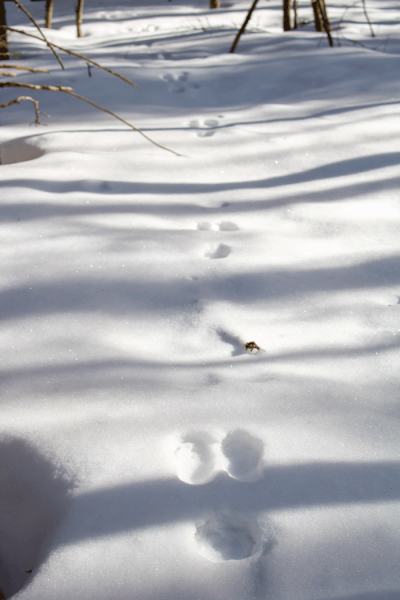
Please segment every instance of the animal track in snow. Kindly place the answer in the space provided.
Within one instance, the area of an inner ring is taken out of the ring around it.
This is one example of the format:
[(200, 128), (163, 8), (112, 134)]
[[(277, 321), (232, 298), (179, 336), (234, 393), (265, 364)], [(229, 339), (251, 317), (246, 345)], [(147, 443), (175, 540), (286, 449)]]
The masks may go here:
[(262, 470), (262, 464), (263, 446), (262, 442), (245, 431), (239, 429), (227, 434), (221, 445), (222, 451), (228, 462), (226, 469), (228, 473), (231, 477), (244, 482), (251, 482), (257, 480), (261, 476)]
[(191, 485), (200, 485), (209, 482), (215, 474), (215, 454), (213, 446), (216, 443), (213, 437), (205, 433), (197, 432), (184, 436), (175, 452), (175, 461), (177, 470), (177, 474), (180, 480)]
[(248, 558), (254, 554), (257, 544), (256, 540), (257, 536), (256, 526), (250, 521), (238, 516), (227, 514), (222, 514), (211, 518), (201, 525), (196, 528), (195, 539), (200, 554), (204, 557), (213, 562), (222, 562), (230, 560), (242, 560)]
[(189, 122), (189, 127), (193, 129), (197, 129), (196, 135), (199, 137), (209, 137), (214, 135), (215, 131), (214, 129), (218, 127), (219, 123), (218, 119), (207, 119), (203, 120), (199, 119), (197, 120), (193, 120)]
[(175, 462), (179, 479), (186, 483), (197, 485), (209, 482), (219, 470), (226, 470), (230, 477), (245, 482), (251, 482), (259, 479), (262, 474), (263, 460), (263, 444), (261, 440), (251, 435), (245, 430), (237, 429), (227, 434), (219, 445), (216, 439), (209, 434), (202, 432), (192, 432), (182, 436), (179, 444), (175, 452)]
[(211, 230), (215, 231), (219, 230), (220, 231), (236, 231), (240, 229), (235, 223), (227, 221), (223, 221), (219, 224), (206, 222), (199, 222), (197, 225), (197, 230), (211, 231)]
[(185, 92), (187, 88), (194, 88), (196, 89), (200, 87), (200, 85), (195, 83), (193, 84), (188, 81), (189, 73), (186, 71), (176, 75), (174, 75), (171, 73), (167, 73), (161, 76), (161, 79), (167, 82), (169, 91), (176, 93), (180, 93)]
[(235, 231), (239, 230), (239, 228), (235, 223), (227, 221), (222, 221), (219, 225), (219, 230), (222, 231)]
[(197, 225), (197, 230), (208, 231), (214, 231), (218, 230), (218, 226), (216, 224), (207, 222), (199, 222)]
[(209, 246), (205, 253), (205, 257), (213, 259), (218, 259), (225, 258), (230, 254), (232, 249), (229, 245), (225, 244), (222, 243), (217, 246)]

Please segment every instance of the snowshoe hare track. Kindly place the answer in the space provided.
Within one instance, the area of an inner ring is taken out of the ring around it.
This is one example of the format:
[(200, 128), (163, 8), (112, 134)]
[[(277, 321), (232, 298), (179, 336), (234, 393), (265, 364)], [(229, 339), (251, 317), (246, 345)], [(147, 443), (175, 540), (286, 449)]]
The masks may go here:
[(225, 244), (221, 243), (223, 244), (209, 246), (206, 250), (205, 255), (206, 258), (214, 259), (218, 259), (225, 258), (231, 253), (232, 249), (229, 245)]
[(234, 231), (238, 231), (239, 227), (235, 223), (227, 221), (222, 221), (220, 224), (205, 222), (197, 222), (197, 230), (210, 231), (230, 231), (228, 232)]
[(215, 454), (213, 446), (215, 444), (215, 440), (207, 434), (198, 432), (187, 435), (183, 437), (175, 452), (175, 462), (179, 479), (185, 483), (193, 485), (199, 485), (207, 483), (215, 476)]
[(262, 467), (263, 445), (261, 441), (243, 430), (237, 430), (227, 434), (221, 445), (222, 451), (228, 462), (226, 470), (231, 477), (244, 482), (251, 482), (260, 478), (262, 471)]
[[(262, 441), (252, 436), (246, 431), (238, 429), (228, 433), (219, 445), (213, 437), (203, 432), (191, 433), (183, 436), (175, 452), (175, 459), (178, 477), (182, 482), (194, 485), (198, 485), (210, 482), (219, 470), (226, 470), (231, 477), (243, 482), (253, 482), (262, 475), (262, 467), (263, 445)], [(258, 522), (252, 519), (228, 513), (222, 513), (212, 517), (196, 527), (195, 541), (199, 554), (213, 562), (222, 562), (232, 560), (244, 560), (254, 555), (258, 547)]]
[(256, 527), (251, 521), (238, 516), (227, 514), (221, 514), (207, 520), (204, 524), (196, 527), (195, 540), (199, 554), (213, 562), (222, 562), (232, 560), (242, 560), (248, 558), (254, 554), (257, 544), (256, 537)]
[(189, 127), (197, 130), (196, 133), (197, 137), (211, 137), (216, 133), (215, 129), (219, 126), (219, 119), (197, 119), (189, 122)]
[[(218, 224), (205, 221), (197, 223), (197, 230), (202, 231), (212, 231), (231, 232), (238, 231), (239, 227), (233, 222), (227, 221), (223, 221)], [(226, 258), (232, 252), (232, 248), (230, 245), (223, 243), (217, 244), (209, 244), (206, 248), (204, 255), (207, 258), (215, 259)]]
[(253, 482), (261, 477), (263, 464), (263, 442), (244, 430), (238, 429), (228, 433), (219, 445), (214, 437), (206, 433), (200, 432), (192, 432), (182, 437), (175, 451), (175, 462), (178, 476), (181, 481), (193, 485), (208, 483), (220, 470), (226, 470), (229, 476), (243, 482)]
[(185, 71), (179, 74), (166, 73), (166, 74), (160, 76), (162, 80), (166, 82), (168, 86), (168, 91), (175, 93), (181, 93), (185, 92), (188, 88), (192, 88), (196, 89), (201, 86), (198, 84), (189, 82), (189, 72)]

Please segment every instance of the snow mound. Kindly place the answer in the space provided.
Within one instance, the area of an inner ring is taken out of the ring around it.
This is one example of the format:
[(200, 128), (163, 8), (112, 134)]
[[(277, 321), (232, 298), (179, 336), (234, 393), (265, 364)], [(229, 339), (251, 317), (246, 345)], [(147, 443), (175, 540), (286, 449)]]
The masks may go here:
[(66, 511), (68, 504), (71, 486), (69, 479), (47, 459), (21, 439), (12, 438), (0, 440), (0, 586), (6, 598), (18, 592), (33, 577), (46, 558), (49, 539)]
[(29, 137), (25, 138), (21, 138), (7, 141), (0, 146), (1, 165), (17, 163), (33, 160), (44, 155), (45, 151), (29, 142)]

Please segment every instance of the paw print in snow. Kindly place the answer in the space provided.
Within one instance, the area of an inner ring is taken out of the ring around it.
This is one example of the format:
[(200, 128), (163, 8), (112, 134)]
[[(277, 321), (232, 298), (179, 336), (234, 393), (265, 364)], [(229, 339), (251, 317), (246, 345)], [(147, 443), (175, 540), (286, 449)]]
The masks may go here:
[[(209, 483), (219, 470), (226, 470), (229, 476), (242, 482), (252, 482), (261, 477), (263, 462), (263, 445), (262, 441), (243, 430), (238, 429), (228, 433), (220, 443), (213, 437), (205, 433), (198, 432), (188, 434), (182, 437), (175, 452), (175, 458), (178, 476), (181, 481), (194, 485)], [(263, 553), (259, 524), (255, 519), (225, 511), (219, 514), (211, 516), (204, 521), (196, 525), (194, 540), (200, 555), (213, 562), (221, 562), (233, 560), (243, 560)]]
[(216, 475), (218, 471), (225, 470), (230, 477), (245, 482), (251, 482), (260, 478), (262, 474), (263, 460), (263, 444), (261, 440), (252, 436), (248, 432), (238, 429), (227, 434), (220, 444), (211, 435), (201, 432), (191, 433), (182, 437), (175, 452), (175, 460), (178, 476), (181, 481), (194, 485), (208, 483)]
[(207, 434), (198, 432), (183, 436), (175, 452), (175, 462), (179, 479), (187, 484), (198, 485), (209, 482), (213, 477), (215, 473), (215, 455), (214, 448), (215, 440)]
[(203, 120), (199, 119), (197, 120), (193, 120), (189, 122), (189, 127), (197, 130), (195, 134), (199, 137), (211, 137), (216, 133), (215, 128), (217, 128), (220, 122), (216, 119), (207, 119)]
[(261, 441), (243, 430), (237, 430), (227, 434), (221, 445), (222, 451), (227, 461), (227, 473), (232, 477), (240, 481), (247, 482), (251, 482), (260, 478), (262, 471), (262, 465), (263, 445)]
[(171, 73), (167, 73), (161, 76), (161, 79), (167, 83), (169, 91), (175, 93), (181, 93), (185, 92), (189, 88), (197, 88), (201, 87), (197, 84), (189, 83), (189, 72), (186, 71), (175, 75)]
[(197, 230), (210, 231), (238, 231), (239, 227), (235, 223), (227, 221), (223, 221), (218, 224), (206, 222), (199, 222), (197, 225)]
[(257, 540), (258, 536), (257, 525), (253, 520), (244, 518), (234, 514), (225, 513), (211, 517), (196, 528), (195, 540), (199, 554), (213, 562), (222, 562), (230, 560), (242, 560), (251, 557), (257, 549)]
[(210, 246), (206, 249), (205, 256), (206, 258), (217, 259), (225, 258), (230, 254), (232, 249), (229, 245), (225, 244), (221, 244), (217, 245), (214, 245)]

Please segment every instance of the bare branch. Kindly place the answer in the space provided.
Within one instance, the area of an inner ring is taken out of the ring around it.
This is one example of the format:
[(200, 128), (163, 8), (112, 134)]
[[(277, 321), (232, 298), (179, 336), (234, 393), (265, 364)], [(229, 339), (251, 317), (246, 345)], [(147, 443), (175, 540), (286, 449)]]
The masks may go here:
[(112, 116), (136, 131), (151, 143), (160, 148), (179, 156), (181, 156), (176, 152), (155, 142), (138, 128), (123, 119), (111, 111), (96, 104), (84, 97), (73, 92), (73, 88), (61, 86), (56, 86), (40, 85), (15, 82), (0, 82), (0, 88), (17, 87), (23, 87), (36, 90), (41, 90), (58, 92), (58, 91), (66, 93), (79, 99), (84, 101), (98, 109)]
[(0, 88), (17, 87), (22, 87), (31, 89), (39, 91), (42, 90), (58, 92), (56, 91), (68, 92), (66, 93), (73, 91), (73, 88), (61, 86), (60, 85), (54, 86), (42, 85), (26, 83), (12, 82), (0, 82)]
[[(101, 69), (121, 79), (127, 83), (135, 87), (139, 88), (139, 86), (130, 80), (121, 75), (114, 71), (105, 67), (91, 59), (85, 56), (72, 51), (60, 46), (56, 44), (51, 43), (52, 46), (71, 55), (79, 58), (83, 60), (87, 61)], [(6, 28), (7, 30), (22, 34), (43, 41), (40, 37), (24, 31), (7, 26)]]
[(5, 71), (0, 71), (0, 76), (15, 77), (19, 74), (16, 73), (9, 73)]
[(78, 0), (76, 8), (76, 18), (77, 36), (78, 38), (82, 37), (82, 22), (83, 10), (84, 0)]
[[(28, 96), (21, 96), (11, 101), (6, 103), (0, 104), (0, 108), (4, 108), (10, 106), (14, 104), (19, 104), (21, 100), (26, 100), (30, 101), (34, 104), (36, 116), (35, 123), (41, 125), (46, 125), (45, 123), (41, 123), (39, 119), (40, 116), (39, 105), (38, 101)], [(41, 113), (47, 116), (50, 116), (46, 114), (48, 113)]]
[(52, 44), (49, 43), (43, 32), (35, 20), (19, 1), (20, 0), (13, 0), (16, 5), (23, 11), (35, 26), (38, 30), (42, 36), (43, 39), (50, 48), (57, 59), (62, 69), (65, 70), (65, 68), (62, 62), (62, 61), (56, 51), (53, 49)]
[(36, 68), (32, 68), (18, 65), (10, 64), (0, 64), (0, 68), (5, 68), (9, 69), (10, 68), (18, 70), (31, 72), (38, 73), (36, 72), (45, 73), (49, 73), (49, 71), (47, 70)]
[(47, 29), (51, 29), (52, 27), (53, 7), (53, 0), (46, 0), (45, 21), (45, 26)]

